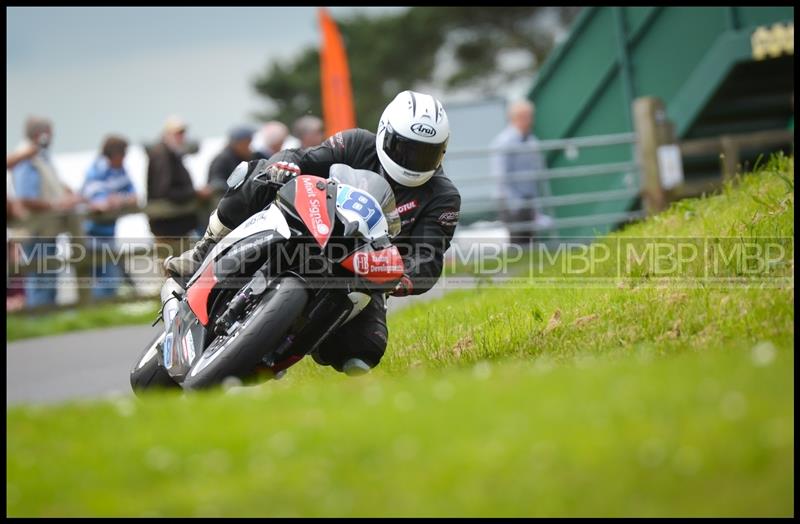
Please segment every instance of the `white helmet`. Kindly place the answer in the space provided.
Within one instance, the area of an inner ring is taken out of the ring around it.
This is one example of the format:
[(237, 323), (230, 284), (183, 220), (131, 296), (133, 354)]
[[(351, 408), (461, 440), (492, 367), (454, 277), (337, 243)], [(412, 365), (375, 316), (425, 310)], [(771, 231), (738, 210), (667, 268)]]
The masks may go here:
[(388, 105), (381, 116), (376, 137), (376, 145), (379, 161), (388, 175), (399, 184), (412, 187), (419, 186), (427, 182), (441, 165), (446, 149), (450, 134), (448, 118), (441, 103), (433, 96), (410, 91), (403, 91)]

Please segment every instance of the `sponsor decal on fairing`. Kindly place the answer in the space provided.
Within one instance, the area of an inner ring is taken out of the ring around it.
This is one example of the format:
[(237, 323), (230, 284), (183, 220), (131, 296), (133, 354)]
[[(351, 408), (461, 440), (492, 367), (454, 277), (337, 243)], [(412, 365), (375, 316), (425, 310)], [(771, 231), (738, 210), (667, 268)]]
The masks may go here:
[(165, 368), (170, 368), (172, 363), (173, 334), (169, 332), (166, 336), (164, 341), (162, 350), (163, 354), (163, 362)]
[(378, 282), (384, 282), (396, 278), (403, 274), (404, 270), (404, 266), (396, 246), (391, 247), (377, 252), (369, 252), (361, 251), (352, 255), (342, 263), (343, 266), (350, 269), (357, 275)]
[(331, 231), (331, 227), (326, 205), (326, 185), (320, 178), (306, 175), (297, 176), (298, 187), (295, 206), (303, 221), (319, 244), (324, 247), (327, 242)]

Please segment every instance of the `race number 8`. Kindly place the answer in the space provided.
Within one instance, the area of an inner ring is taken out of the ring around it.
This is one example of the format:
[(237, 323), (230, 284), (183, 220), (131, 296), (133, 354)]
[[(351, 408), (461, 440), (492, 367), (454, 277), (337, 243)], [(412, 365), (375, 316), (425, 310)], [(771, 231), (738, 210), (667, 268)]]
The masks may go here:
[(353, 191), (347, 200), (342, 204), (342, 208), (355, 211), (366, 221), (370, 230), (377, 224), (381, 216), (380, 210), (376, 205), (375, 201), (371, 199), (362, 193)]

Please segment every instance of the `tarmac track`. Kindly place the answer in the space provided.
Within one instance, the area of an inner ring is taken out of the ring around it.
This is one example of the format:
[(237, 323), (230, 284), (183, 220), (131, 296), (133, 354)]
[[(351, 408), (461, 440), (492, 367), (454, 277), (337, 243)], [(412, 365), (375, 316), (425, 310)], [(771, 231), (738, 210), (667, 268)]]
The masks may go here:
[[(148, 325), (118, 327), (22, 340), (7, 344), (7, 405), (30, 404), (49, 404), (80, 399), (95, 399), (107, 397), (132, 395), (129, 380), (130, 369), (145, 347), (162, 329), (160, 324), (155, 327)], [(389, 313), (418, 301), (440, 297), (446, 291), (438, 286), (423, 295), (389, 300)]]

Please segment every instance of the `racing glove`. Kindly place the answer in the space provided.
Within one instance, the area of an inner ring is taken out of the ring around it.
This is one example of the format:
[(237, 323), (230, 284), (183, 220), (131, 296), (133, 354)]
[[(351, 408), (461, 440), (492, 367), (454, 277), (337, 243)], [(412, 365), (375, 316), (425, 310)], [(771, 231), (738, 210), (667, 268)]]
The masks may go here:
[(276, 185), (282, 185), (284, 184), (293, 178), (301, 174), (301, 170), (297, 164), (283, 161), (279, 161), (267, 167), (264, 173), (265, 180), (270, 183)]
[(410, 278), (406, 273), (401, 278), (399, 283), (388, 294), (392, 296), (398, 297), (402, 297), (407, 296), (411, 294), (413, 290), (413, 285)]

